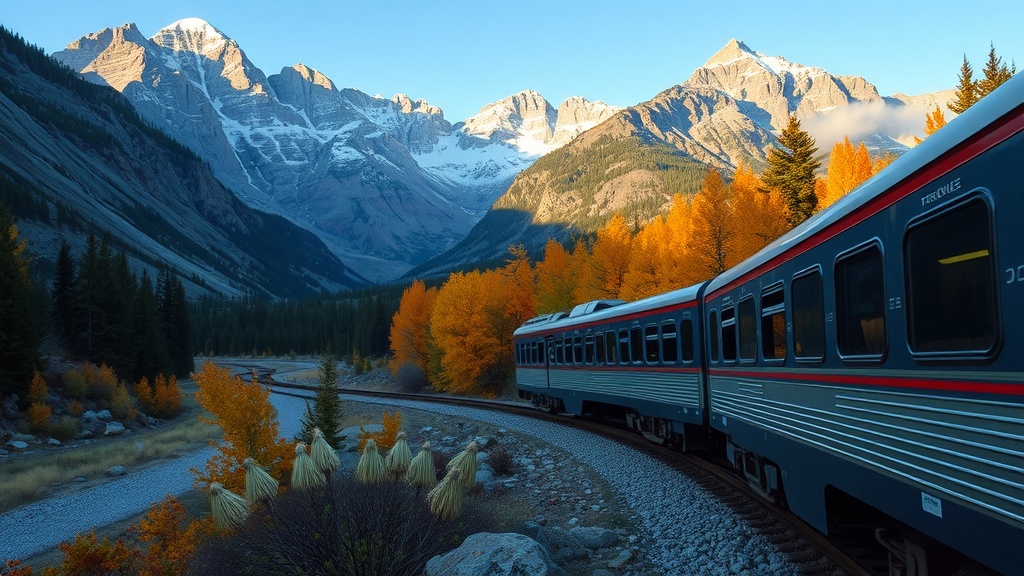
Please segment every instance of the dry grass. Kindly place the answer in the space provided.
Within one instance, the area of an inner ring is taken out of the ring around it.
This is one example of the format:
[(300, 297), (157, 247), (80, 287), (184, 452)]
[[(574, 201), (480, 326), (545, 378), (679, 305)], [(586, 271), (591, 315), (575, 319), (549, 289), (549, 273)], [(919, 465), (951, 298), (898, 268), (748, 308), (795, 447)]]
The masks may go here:
[(180, 455), (207, 445), (209, 439), (218, 438), (222, 432), (219, 427), (200, 422), (195, 416), (200, 412), (189, 389), (182, 397), (183, 413), (156, 431), (144, 430), (113, 439), (104, 439), (76, 447), (40, 450), (36, 453), (22, 456), (0, 467), (0, 486), (5, 487), (0, 493), (0, 512), (50, 496), (55, 487), (81, 477), (91, 480), (102, 479), (106, 470), (117, 465), (130, 467)]

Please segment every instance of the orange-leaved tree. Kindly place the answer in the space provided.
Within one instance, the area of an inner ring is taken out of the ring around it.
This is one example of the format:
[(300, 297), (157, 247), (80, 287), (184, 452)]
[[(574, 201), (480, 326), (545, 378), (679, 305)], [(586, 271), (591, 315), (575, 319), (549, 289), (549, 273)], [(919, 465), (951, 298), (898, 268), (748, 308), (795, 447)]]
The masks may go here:
[(440, 372), (431, 374), (431, 380), (435, 388), (457, 394), (477, 394), (494, 396), (504, 382), (496, 381), (495, 370), (510, 343), (503, 341), (497, 325), (499, 321), (504, 322), (505, 306), (504, 279), (498, 272), (484, 272), (475, 271), (467, 273), (453, 273), (439, 290), (430, 320), (430, 333), (440, 358), (437, 364)]
[(192, 469), (199, 483), (219, 482), (227, 489), (240, 493), (244, 488), (245, 470), (242, 465), (245, 458), (253, 458), (283, 485), (289, 481), (294, 454), (293, 445), (279, 437), (277, 414), (269, 400), (269, 391), (262, 386), (254, 374), (250, 383), (231, 375), (229, 369), (205, 361), (200, 372), (192, 375), (199, 389), (195, 395), (198, 403), (212, 415), (213, 419), (200, 416), (200, 420), (220, 426), (224, 430), (223, 441), (210, 441), (217, 451), (206, 464), (205, 471)]
[(710, 169), (707, 174), (700, 190), (693, 198), (693, 227), (690, 244), (701, 279), (707, 279), (722, 273), (727, 269), (730, 262), (730, 255), (734, 246), (736, 231), (736, 224), (733, 219), (731, 192), (716, 169)]
[(401, 413), (397, 410), (390, 414), (386, 411), (382, 412), (382, 430), (378, 432), (372, 432), (366, 431), (361, 425), (358, 437), (358, 444), (357, 448), (358, 452), (362, 453), (368, 440), (373, 439), (379, 450), (385, 452), (393, 447), (397, 438), (397, 434), (401, 431), (402, 417)]
[(857, 148), (853, 146), (848, 137), (844, 137), (844, 141), (835, 143), (828, 164), (827, 175), (824, 181), (824, 195), (818, 192), (817, 210), (824, 209), (837, 201), (869, 178), (872, 174), (872, 161), (865, 146), (862, 141)]
[(36, 433), (45, 433), (49, 428), (49, 420), (52, 413), (52, 409), (47, 403), (48, 388), (40, 373), (36, 370), (34, 372), (28, 392), (28, 398), (30, 405), (27, 411), (31, 427)]
[(141, 557), (142, 565), (138, 573), (141, 576), (174, 576), (188, 573), (189, 562), (194, 555), (199, 544), (213, 536), (216, 530), (211, 517), (189, 522), (184, 505), (170, 494), (162, 502), (152, 504), (150, 510), (135, 530), (139, 541), (147, 545)]
[(790, 229), (786, 204), (778, 189), (765, 189), (764, 185), (751, 169), (741, 162), (735, 173), (730, 188), (732, 193), (733, 219), (735, 223), (735, 242), (730, 260), (730, 265), (735, 265), (763, 248)]
[(666, 269), (667, 260), (664, 253), (668, 241), (669, 230), (664, 218), (659, 217), (645, 225), (636, 235), (633, 240), (633, 253), (623, 280), (622, 288), (619, 295), (622, 299), (631, 301), (661, 293), (679, 287), (677, 279), (671, 276)]
[(537, 279), (536, 287), (537, 313), (550, 313), (570, 309), (573, 303), (573, 297), (574, 280), (570, 263), (570, 254), (561, 244), (552, 238), (549, 238), (545, 247), (544, 259), (536, 263), (535, 268)]
[(62, 542), (59, 546), (64, 556), (59, 568), (46, 568), (43, 572), (43, 576), (90, 576), (99, 574), (117, 576), (138, 574), (140, 553), (138, 549), (130, 546), (120, 538), (112, 542), (107, 536), (98, 541), (94, 531), (85, 534), (77, 533), (73, 542)]
[(403, 292), (398, 311), (393, 315), (390, 333), (390, 344), (393, 355), (390, 365), (392, 372), (396, 372), (402, 365), (409, 364), (417, 366), (426, 374), (428, 369), (428, 335), (429, 317), (438, 293), (436, 288), (427, 289), (421, 280), (416, 280)]

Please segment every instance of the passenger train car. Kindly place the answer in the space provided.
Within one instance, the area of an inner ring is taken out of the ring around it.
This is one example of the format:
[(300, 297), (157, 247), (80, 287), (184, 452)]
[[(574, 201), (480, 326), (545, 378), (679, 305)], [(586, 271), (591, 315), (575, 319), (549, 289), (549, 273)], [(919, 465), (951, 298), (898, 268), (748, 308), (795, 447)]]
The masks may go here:
[(638, 431), (686, 449), (699, 444), (717, 448), (766, 497), (781, 502), (825, 534), (844, 524), (871, 523), (892, 561), (908, 574), (942, 574), (968, 559), (1004, 574), (1024, 573), (1020, 547), (1024, 542), (1024, 74), (1016, 76), (879, 174), (741, 264), (706, 283), (631, 303), (598, 302), (530, 320), (514, 335), (519, 394), (549, 408), (574, 413), (619, 413)]

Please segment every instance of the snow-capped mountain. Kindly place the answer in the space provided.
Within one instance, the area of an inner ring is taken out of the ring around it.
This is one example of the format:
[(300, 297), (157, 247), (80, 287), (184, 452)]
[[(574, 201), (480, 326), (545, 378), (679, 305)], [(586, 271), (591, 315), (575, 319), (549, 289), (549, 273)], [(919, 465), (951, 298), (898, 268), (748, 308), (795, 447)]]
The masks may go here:
[(166, 267), (182, 277), (190, 294), (216, 294), (228, 296), (259, 294), (272, 297), (297, 298), (326, 291), (366, 286), (368, 282), (340, 261), (315, 235), (277, 215), (255, 210), (241, 203), (214, 175), (206, 162), (141, 119), (126, 98), (111, 90), (86, 83), (7, 32), (0, 29), (0, 185), (7, 199), (13, 195), (19, 230), (43, 275), (49, 273), (62, 242), (67, 241), (80, 256), (91, 233), (115, 250), (124, 250), (132, 268), (149, 270), (151, 276)]
[(205, 21), (191, 17), (166, 26), (147, 40), (133, 24), (86, 35), (53, 56), (95, 82), (109, 84), (132, 100), (140, 114), (201, 155), (221, 180), (250, 205), (280, 213), (318, 233), (338, 255), (372, 279), (387, 279), (448, 248), (463, 237), (515, 177), (541, 155), (612, 114), (615, 108), (577, 98), (564, 102), (565, 119), (535, 92), (523, 92), (483, 109), (479, 115), (453, 127), (438, 108), (400, 94), (391, 99), (371, 96), (354, 89), (340, 89), (322, 73), (300, 64), (268, 77), (251, 63), (236, 42)]
[[(424, 276), (481, 261), (499, 260), (509, 244), (520, 244), (539, 251), (549, 236), (562, 239), (596, 230), (618, 211), (630, 221), (643, 222), (669, 209), (672, 194), (696, 192), (709, 166), (729, 174), (741, 161), (759, 172), (766, 166), (767, 153), (793, 114), (816, 139), (821, 156), (845, 136), (863, 142), (873, 151), (903, 153), (923, 126), (925, 114), (951, 98), (948, 92), (914, 97), (899, 95), (883, 98), (873, 84), (858, 76), (835, 76), (820, 68), (802, 65), (754, 51), (738, 40), (731, 40), (683, 83), (662, 91), (652, 99), (620, 111), (524, 170), (459, 246), (414, 270)], [(495, 104), (519, 112), (527, 131), (517, 137), (549, 138), (541, 118), (551, 112), (527, 98)], [(504, 126), (485, 117), (472, 127), (482, 133), (502, 133)], [(653, 169), (649, 158), (660, 154), (660, 169)]]

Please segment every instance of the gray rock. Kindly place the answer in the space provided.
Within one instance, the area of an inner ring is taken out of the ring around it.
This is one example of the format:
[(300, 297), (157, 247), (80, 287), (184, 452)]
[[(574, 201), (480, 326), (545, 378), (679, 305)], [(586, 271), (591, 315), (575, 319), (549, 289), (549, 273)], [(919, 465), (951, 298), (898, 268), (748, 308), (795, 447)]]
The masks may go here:
[(478, 446), (478, 448), (482, 450), (490, 446), (493, 442), (493, 438), (485, 438), (481, 436), (476, 436), (474, 440)]
[(118, 465), (110, 468), (105, 472), (106, 476), (111, 477), (116, 477), (123, 476), (127, 474), (127, 470), (122, 466)]
[(560, 527), (553, 527), (545, 530), (545, 532), (548, 542), (547, 548), (551, 553), (552, 558), (556, 563), (561, 564), (580, 558), (586, 558), (591, 554), (570, 531)]
[(436, 556), (428, 561), (424, 576), (566, 576), (565, 572), (554, 563), (543, 546), (525, 535), (510, 533), (501, 534), (485, 533), (478, 533), (470, 536), (456, 549), (443, 555)]
[(546, 536), (545, 531), (541, 525), (536, 522), (527, 520), (523, 522), (522, 533), (529, 537), (540, 544), (547, 549), (550, 550), (549, 543)]
[(485, 484), (494, 480), (494, 476), (492, 471), (486, 470), (478, 470), (475, 474), (476, 482), (480, 483)]
[(94, 437), (93, 431), (88, 428), (83, 428), (76, 436), (77, 439), (89, 439)]
[(113, 417), (109, 410), (102, 410), (96, 413), (96, 417), (100, 420), (106, 422), (112, 421)]
[(14, 419), (19, 416), (18, 405), (19, 396), (16, 394), (12, 394), (3, 399), (2, 403), (0, 403), (0, 411), (5, 418)]
[(53, 446), (61, 446), (62, 444), (58, 439), (54, 438), (49, 438), (47, 442), (48, 445)]
[(29, 443), (36, 442), (37, 438), (30, 434), (15, 433), (11, 436), (10, 440), (24, 442)]
[(584, 546), (592, 550), (596, 550), (613, 546), (618, 543), (619, 537), (614, 531), (600, 527), (574, 527), (569, 532)]
[(96, 424), (100, 421), (97, 415), (93, 410), (89, 410), (84, 412), (81, 416), (82, 425), (91, 426)]
[(123, 434), (125, 431), (124, 425), (119, 422), (108, 422), (105, 428), (104, 436), (114, 436)]
[(0, 449), (0, 456), (5, 456), (9, 455), (9, 453), (8, 451), (4, 449)]
[(78, 476), (74, 478), (74, 480), (75, 482), (82, 483), (86, 482), (88, 480), (83, 476)]
[(22, 451), (28, 449), (29, 445), (25, 442), (20, 440), (12, 440), (7, 442), (7, 445), (16, 451)]
[(608, 562), (608, 567), (614, 570), (618, 570), (624, 566), (633, 558), (633, 554), (632, 550), (626, 549), (621, 552), (616, 558)]

